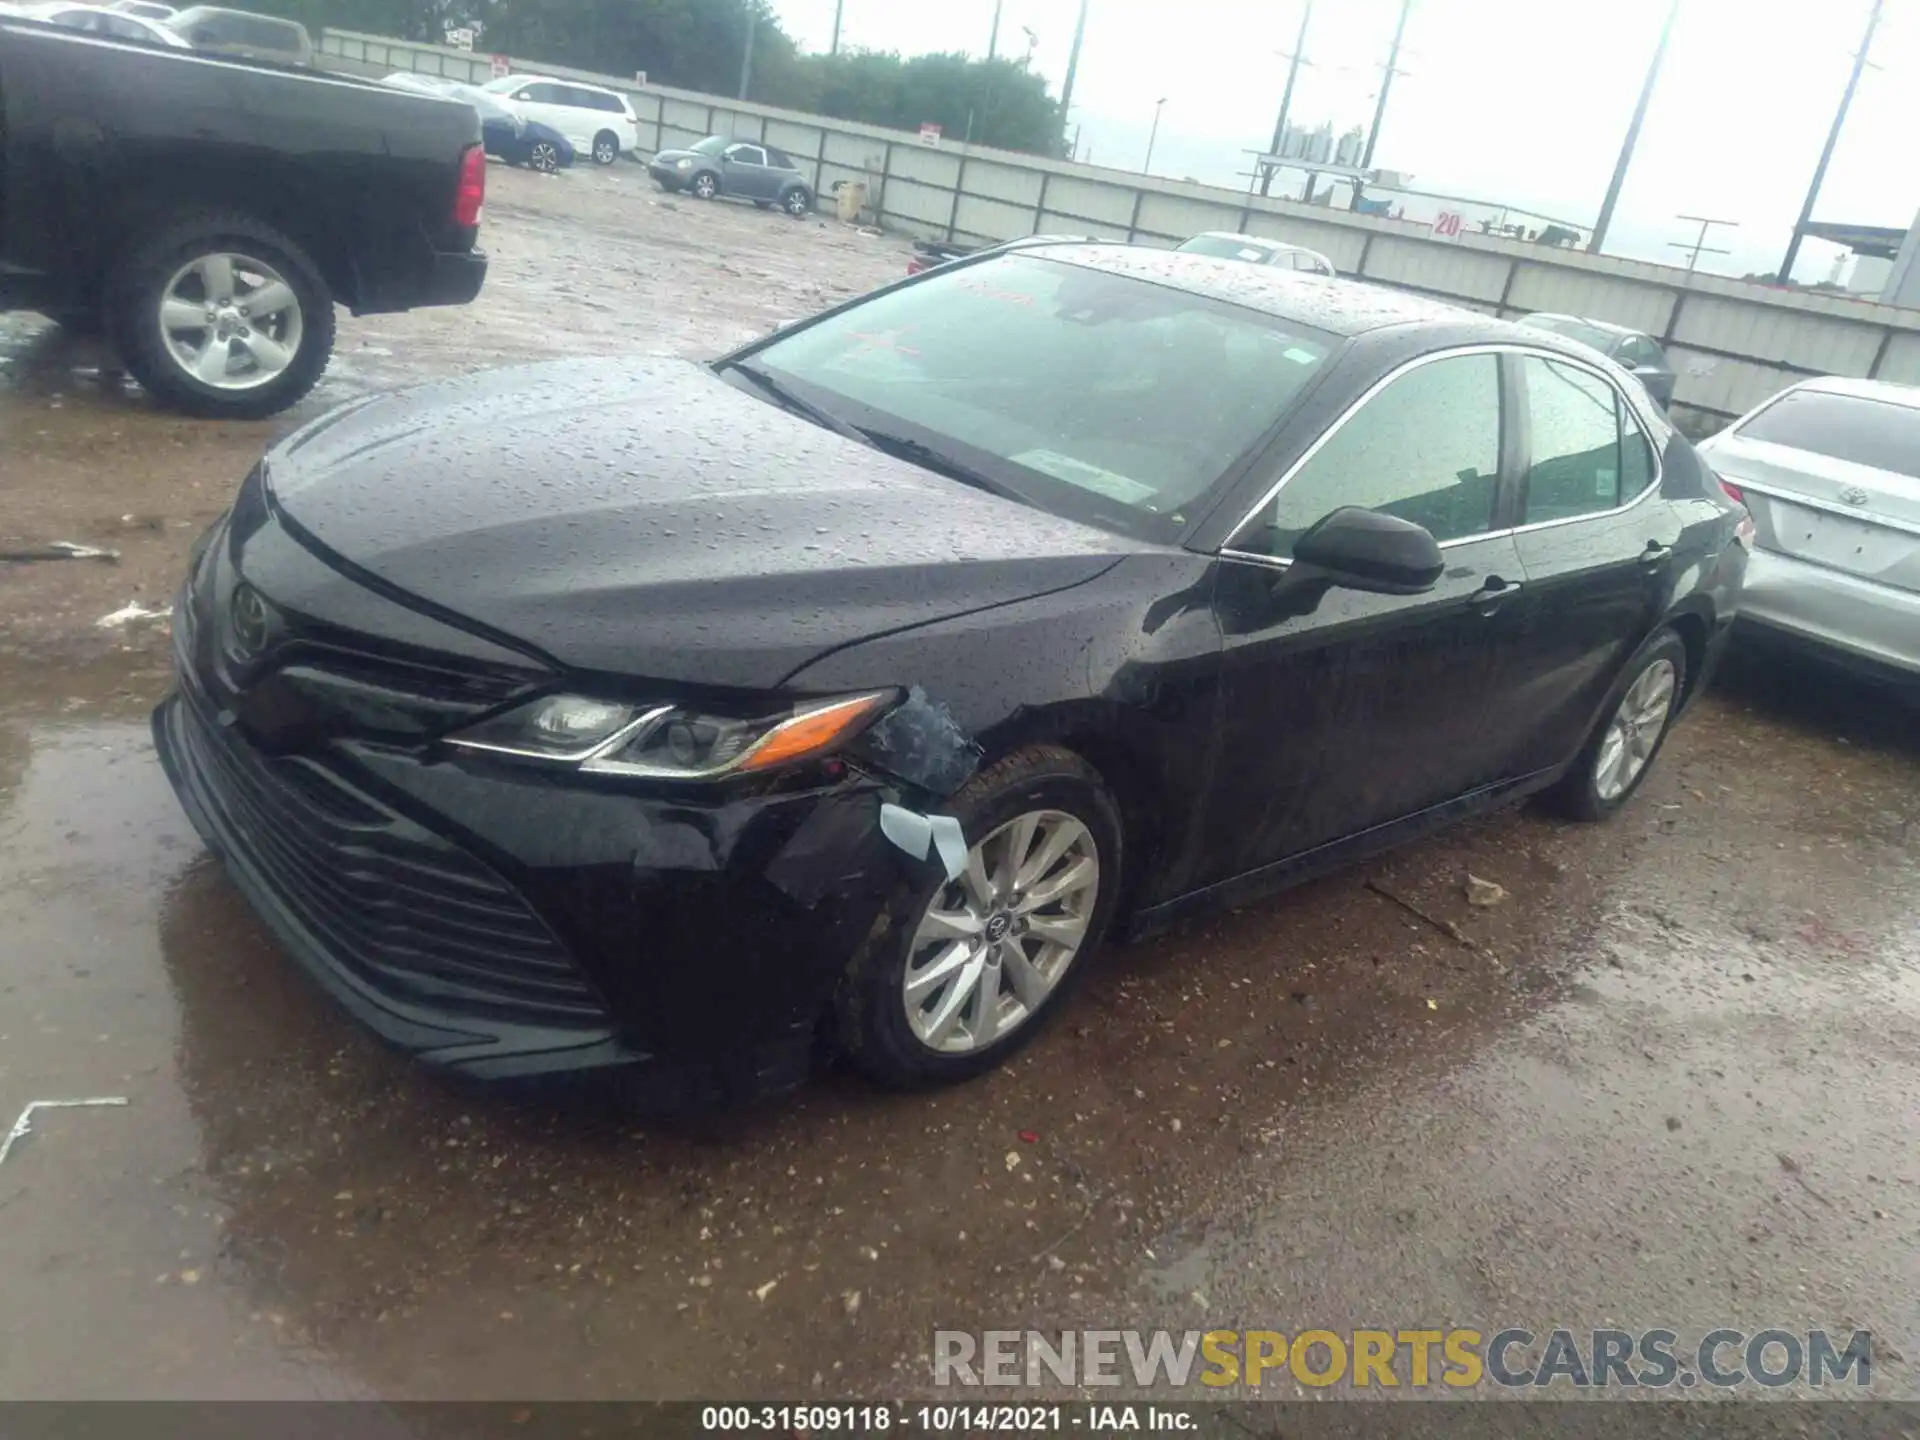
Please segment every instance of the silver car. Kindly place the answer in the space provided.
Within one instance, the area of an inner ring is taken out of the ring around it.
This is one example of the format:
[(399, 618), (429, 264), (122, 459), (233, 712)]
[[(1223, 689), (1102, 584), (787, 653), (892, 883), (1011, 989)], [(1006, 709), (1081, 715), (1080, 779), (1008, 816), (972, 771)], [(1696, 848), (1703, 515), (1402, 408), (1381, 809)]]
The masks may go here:
[(1201, 232), (1176, 247), (1180, 252), (1233, 260), (1328, 276), (1336, 275), (1335, 267), (1327, 257), (1309, 248), (1266, 238), (1227, 232)]
[(1920, 388), (1854, 379), (1819, 378), (1788, 388), (1699, 447), (1700, 453), (1754, 518), (1755, 542), (1741, 604), (1741, 623), (1809, 644), (1835, 658), (1908, 681), (1920, 681)]

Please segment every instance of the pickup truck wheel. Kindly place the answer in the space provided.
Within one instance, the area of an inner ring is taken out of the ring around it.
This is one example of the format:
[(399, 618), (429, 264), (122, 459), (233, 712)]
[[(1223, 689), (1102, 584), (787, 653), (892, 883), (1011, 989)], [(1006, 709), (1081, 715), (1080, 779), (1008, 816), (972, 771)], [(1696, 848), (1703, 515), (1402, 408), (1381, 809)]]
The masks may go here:
[(285, 409), (310, 391), (327, 365), (336, 332), (332, 295), (318, 268), (297, 243), (270, 227), (238, 214), (209, 214), (178, 220), (138, 240), (122, 258), (109, 281), (107, 315), (127, 369), (162, 402), (191, 414), (217, 418), (263, 418)]
[(604, 166), (613, 164), (619, 155), (619, 143), (617, 138), (611, 131), (602, 131), (594, 138), (592, 154), (595, 163)]

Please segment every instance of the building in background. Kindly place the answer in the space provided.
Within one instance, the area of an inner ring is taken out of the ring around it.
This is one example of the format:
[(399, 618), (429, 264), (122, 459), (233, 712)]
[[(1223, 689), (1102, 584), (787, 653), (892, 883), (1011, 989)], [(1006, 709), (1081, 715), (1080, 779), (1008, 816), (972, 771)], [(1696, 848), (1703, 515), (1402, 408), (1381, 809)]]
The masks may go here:
[(1804, 234), (1845, 247), (1851, 263), (1834, 278), (1842, 289), (1851, 294), (1909, 308), (1920, 308), (1920, 215), (1908, 229), (1815, 221), (1806, 225)]

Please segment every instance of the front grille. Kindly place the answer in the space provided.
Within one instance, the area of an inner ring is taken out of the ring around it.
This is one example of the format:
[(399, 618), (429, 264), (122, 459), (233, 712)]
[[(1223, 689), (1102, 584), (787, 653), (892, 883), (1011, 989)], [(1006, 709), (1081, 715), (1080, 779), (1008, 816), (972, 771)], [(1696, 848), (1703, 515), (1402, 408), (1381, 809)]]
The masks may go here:
[(180, 759), (192, 770), (227, 842), (338, 965), (381, 993), (455, 1017), (567, 1026), (607, 1023), (607, 1012), (557, 939), (510, 885), (475, 857), (353, 787), (318, 762), (302, 759), (271, 760), (208, 720), (191, 685), (184, 687), (179, 730)]

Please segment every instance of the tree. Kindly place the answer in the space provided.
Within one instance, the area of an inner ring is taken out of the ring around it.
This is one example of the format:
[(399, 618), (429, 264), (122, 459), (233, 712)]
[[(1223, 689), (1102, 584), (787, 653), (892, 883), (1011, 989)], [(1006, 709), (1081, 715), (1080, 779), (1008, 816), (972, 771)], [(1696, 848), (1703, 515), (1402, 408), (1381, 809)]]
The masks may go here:
[(957, 53), (903, 57), (894, 53), (852, 51), (833, 56), (801, 54), (772, 11), (770, 0), (247, 0), (254, 7), (300, 20), (311, 28), (335, 27), (418, 40), (439, 40), (449, 25), (480, 24), (485, 51), (510, 54), (527, 66), (556, 65), (621, 76), (644, 72), (655, 83), (722, 96), (736, 95), (751, 18), (753, 47), (749, 100), (897, 129), (937, 123), (950, 139), (1050, 155), (1059, 133), (1059, 110), (1042, 77), (1009, 60), (979, 61)]

